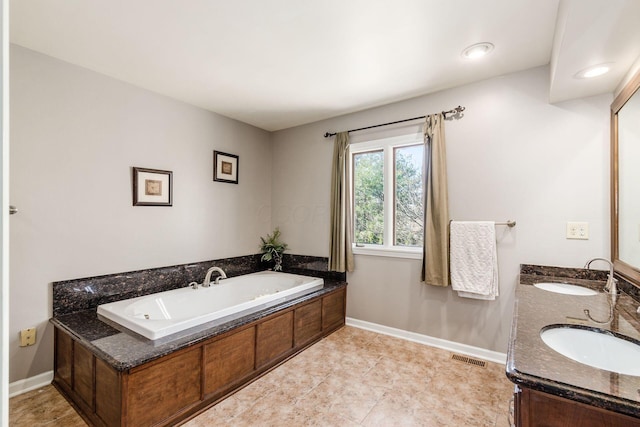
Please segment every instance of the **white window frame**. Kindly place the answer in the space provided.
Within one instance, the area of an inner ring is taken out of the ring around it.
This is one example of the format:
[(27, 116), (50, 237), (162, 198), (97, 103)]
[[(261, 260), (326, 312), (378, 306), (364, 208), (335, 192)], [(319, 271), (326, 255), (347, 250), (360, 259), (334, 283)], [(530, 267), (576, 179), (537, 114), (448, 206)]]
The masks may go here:
[[(350, 197), (352, 205), (354, 202), (353, 171), (353, 155), (355, 154), (380, 150), (384, 151), (383, 170), (384, 200), (383, 205), (384, 218), (383, 245), (364, 244), (353, 242), (352, 249), (354, 254), (376, 256), (415, 259), (422, 259), (423, 247), (395, 246), (394, 242), (395, 186), (394, 166), (395, 157), (392, 149), (412, 145), (423, 144), (423, 140), (419, 134), (413, 134), (349, 144), (349, 160), (352, 166), (351, 175), (349, 179)], [(352, 209), (353, 216), (352, 220), (355, 226), (355, 205)]]

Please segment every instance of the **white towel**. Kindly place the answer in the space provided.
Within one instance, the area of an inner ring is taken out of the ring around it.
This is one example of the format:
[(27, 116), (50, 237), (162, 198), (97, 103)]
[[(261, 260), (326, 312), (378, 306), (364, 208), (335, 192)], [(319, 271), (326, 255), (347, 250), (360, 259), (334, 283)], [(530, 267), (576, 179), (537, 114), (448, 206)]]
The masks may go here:
[(450, 226), (450, 263), (452, 288), (457, 291), (459, 296), (463, 297), (487, 300), (494, 300), (499, 294), (497, 253), (494, 222), (484, 221), (471, 222), (463, 221), (451, 221)]

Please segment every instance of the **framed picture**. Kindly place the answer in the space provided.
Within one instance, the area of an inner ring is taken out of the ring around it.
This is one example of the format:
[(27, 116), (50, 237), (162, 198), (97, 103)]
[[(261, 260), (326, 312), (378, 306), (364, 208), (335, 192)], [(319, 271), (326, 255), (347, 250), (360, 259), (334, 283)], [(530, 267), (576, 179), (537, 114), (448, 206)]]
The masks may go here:
[(172, 206), (172, 172), (170, 171), (133, 167), (133, 206)]
[(214, 168), (214, 173), (213, 180), (215, 181), (238, 184), (238, 175), (239, 157), (236, 155), (215, 151), (213, 160)]

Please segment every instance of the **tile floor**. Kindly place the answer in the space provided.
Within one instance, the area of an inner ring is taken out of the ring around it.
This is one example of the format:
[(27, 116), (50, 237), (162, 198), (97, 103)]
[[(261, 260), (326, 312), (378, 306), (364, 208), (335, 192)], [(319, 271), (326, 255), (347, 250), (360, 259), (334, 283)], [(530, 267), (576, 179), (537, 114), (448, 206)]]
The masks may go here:
[[(508, 403), (514, 388), (504, 375), (504, 365), (490, 363), (484, 368), (453, 360), (450, 352), (351, 327), (344, 327), (200, 415), (186, 423), (184, 427), (215, 426), (437, 426), (506, 426)], [(10, 426), (85, 426), (82, 420), (51, 385), (13, 398), (10, 402)]]

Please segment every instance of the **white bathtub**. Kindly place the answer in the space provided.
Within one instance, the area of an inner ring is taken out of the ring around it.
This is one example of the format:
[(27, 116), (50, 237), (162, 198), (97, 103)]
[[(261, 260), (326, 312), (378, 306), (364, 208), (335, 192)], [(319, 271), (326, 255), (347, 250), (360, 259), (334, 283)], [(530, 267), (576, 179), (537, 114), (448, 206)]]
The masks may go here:
[(265, 271), (221, 280), (217, 286), (213, 284), (207, 288), (200, 286), (196, 289), (187, 287), (100, 305), (97, 309), (98, 315), (127, 328), (147, 338), (154, 340), (194, 327), (217, 320), (227, 321), (280, 303), (322, 288), (324, 284), (324, 279), (279, 272)]

